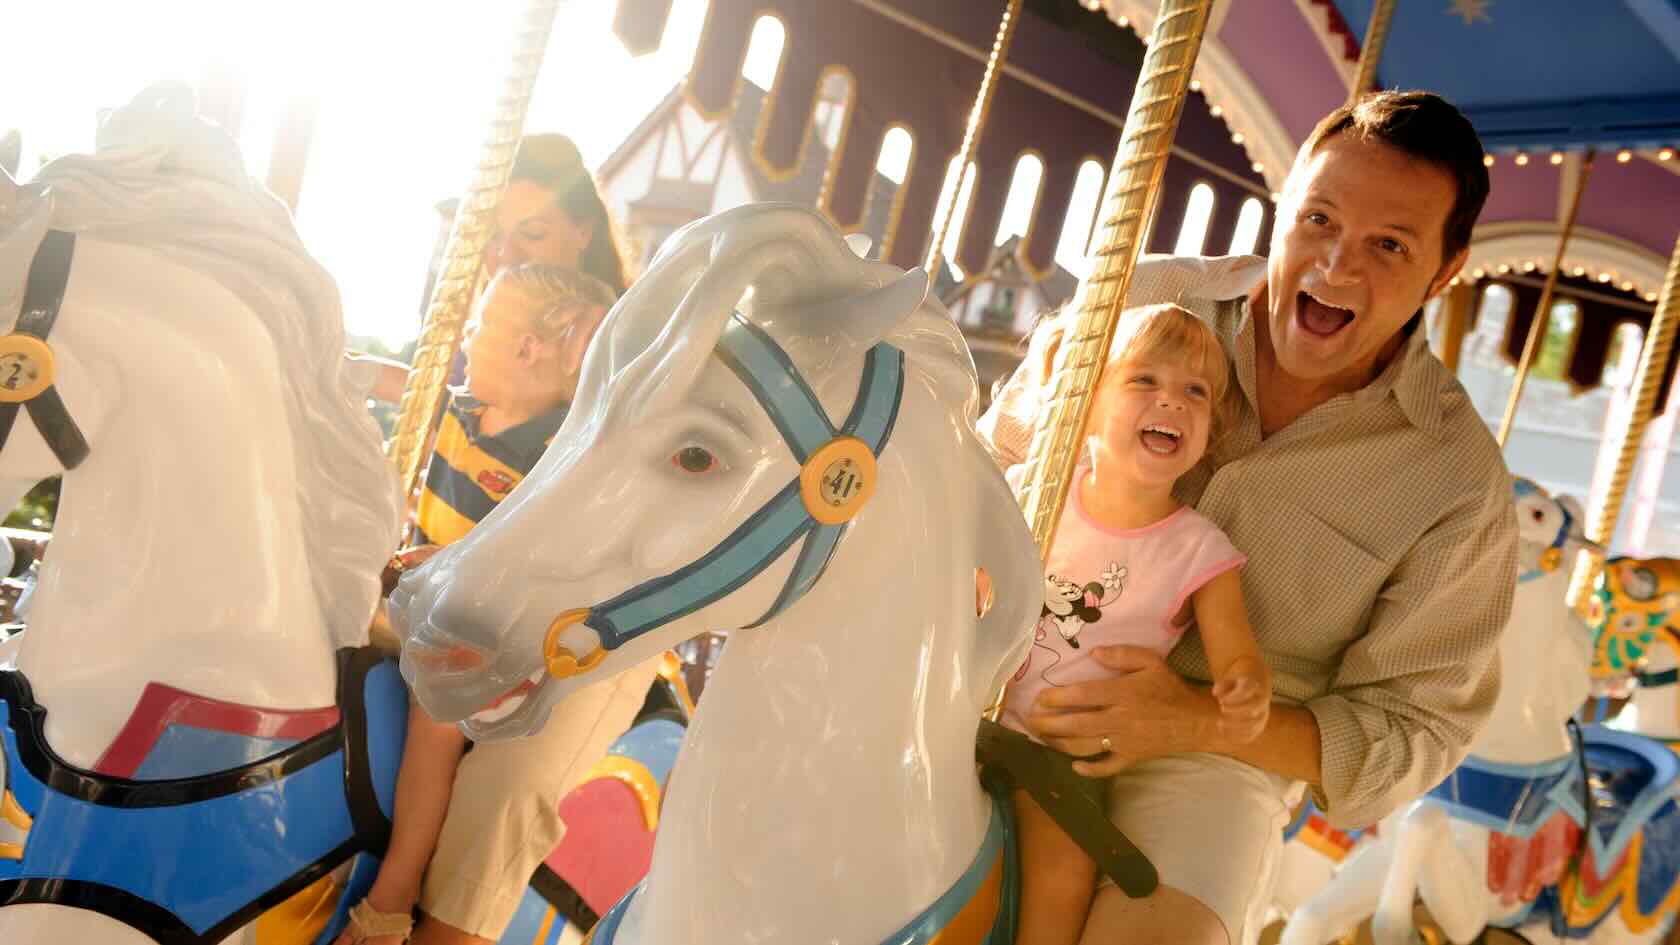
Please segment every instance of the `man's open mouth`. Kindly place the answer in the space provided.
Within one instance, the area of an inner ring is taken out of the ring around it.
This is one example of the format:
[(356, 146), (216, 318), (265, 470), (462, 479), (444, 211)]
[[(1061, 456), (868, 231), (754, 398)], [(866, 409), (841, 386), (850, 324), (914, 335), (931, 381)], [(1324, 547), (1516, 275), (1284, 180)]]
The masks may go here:
[(1355, 314), (1353, 310), (1326, 302), (1305, 291), (1300, 291), (1297, 296), (1297, 319), (1307, 332), (1318, 337), (1331, 337), (1354, 320)]
[(546, 674), (546, 668), (540, 668), (517, 685), (492, 701), (481, 710), (468, 717), (471, 721), (482, 724), (489, 724), (497, 722), (510, 716), (522, 706), (530, 694), (535, 691)]
[(1178, 449), (1184, 433), (1174, 426), (1162, 424), (1148, 424), (1138, 436), (1145, 449), (1154, 454), (1166, 456), (1174, 454)]

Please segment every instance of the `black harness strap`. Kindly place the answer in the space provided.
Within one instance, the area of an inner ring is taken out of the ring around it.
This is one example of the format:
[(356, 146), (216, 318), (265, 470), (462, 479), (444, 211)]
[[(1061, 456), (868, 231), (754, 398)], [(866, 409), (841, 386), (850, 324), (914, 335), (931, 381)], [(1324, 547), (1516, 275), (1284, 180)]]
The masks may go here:
[[(62, 399), (51, 382), (51, 357), (36, 358), (16, 350), (0, 353), (0, 389), (14, 392), (26, 387), (39, 372), (48, 372), (48, 385), (33, 396), (8, 400), (0, 392), (0, 449), (5, 448), (20, 406), (25, 406), (44, 440), (66, 470), (73, 469), (89, 456), (88, 443), (69, 415)], [(50, 229), (44, 237), (33, 258), (27, 279), (23, 305), (13, 335), (33, 338), (44, 345), (62, 306), (74, 252), (75, 234)]]

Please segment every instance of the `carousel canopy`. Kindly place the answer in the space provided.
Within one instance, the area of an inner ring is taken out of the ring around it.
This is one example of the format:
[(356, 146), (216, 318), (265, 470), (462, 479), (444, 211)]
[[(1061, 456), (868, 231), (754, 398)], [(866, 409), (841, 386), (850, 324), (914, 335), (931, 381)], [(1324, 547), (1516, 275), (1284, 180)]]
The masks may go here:
[[(1457, 103), (1475, 124), (1489, 150), (1600, 148), (1656, 148), (1680, 143), (1680, 0), (1503, 0), (1444, 0), (1421, 3), (1398, 2), (1377, 70), (1377, 83), (1384, 88), (1430, 88)], [(1334, 0), (1334, 7), (1361, 43), (1373, 10), (1373, 0)]]

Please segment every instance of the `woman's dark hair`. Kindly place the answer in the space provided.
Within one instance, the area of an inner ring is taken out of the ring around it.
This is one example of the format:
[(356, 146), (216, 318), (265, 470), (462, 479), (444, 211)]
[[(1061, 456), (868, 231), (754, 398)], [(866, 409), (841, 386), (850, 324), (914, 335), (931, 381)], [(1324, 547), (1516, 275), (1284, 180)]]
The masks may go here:
[(522, 138), (510, 175), (511, 179), (531, 181), (553, 192), (555, 204), (577, 223), (590, 227), (592, 234), (590, 242), (581, 255), (577, 268), (605, 283), (621, 296), (633, 275), (618, 229), (604, 205), (595, 181), (585, 166), (580, 152), (570, 138), (559, 134), (535, 134)]

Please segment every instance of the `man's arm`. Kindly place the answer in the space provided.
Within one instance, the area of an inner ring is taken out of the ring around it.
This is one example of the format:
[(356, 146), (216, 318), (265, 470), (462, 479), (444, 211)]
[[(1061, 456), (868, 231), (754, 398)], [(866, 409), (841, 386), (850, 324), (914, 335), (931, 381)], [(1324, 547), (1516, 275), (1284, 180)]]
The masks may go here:
[(1314, 790), (1315, 801), (1337, 826), (1368, 826), (1434, 787), (1461, 761), (1492, 711), (1500, 686), (1498, 644), (1510, 615), (1516, 580), (1516, 522), (1503, 476), (1493, 489), (1460, 507), (1424, 535), (1405, 558), (1375, 604), (1368, 632), (1346, 649), (1327, 694), (1305, 705), (1316, 719), (1322, 748), (1322, 777)]

